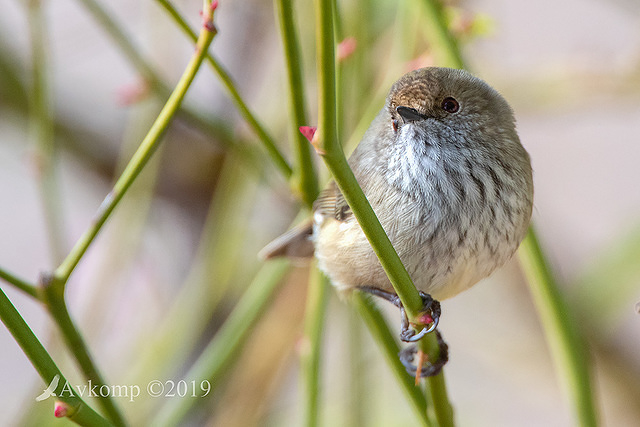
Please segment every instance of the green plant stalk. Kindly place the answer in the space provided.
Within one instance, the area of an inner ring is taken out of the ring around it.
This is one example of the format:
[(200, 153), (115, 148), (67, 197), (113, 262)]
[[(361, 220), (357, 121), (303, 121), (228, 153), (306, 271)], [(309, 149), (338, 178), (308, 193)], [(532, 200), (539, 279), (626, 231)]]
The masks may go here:
[(49, 88), (47, 74), (47, 51), (45, 43), (47, 28), (42, 6), (41, 0), (29, 0), (27, 4), (29, 29), (30, 33), (32, 69), (32, 87), (30, 93), (30, 121), (33, 138), (37, 150), (35, 154), (39, 191), (44, 213), (45, 223), (52, 262), (57, 265), (63, 258), (65, 253), (63, 238), (64, 233), (59, 205), (59, 189), (55, 165), (55, 142), (53, 116), (51, 104), (49, 98)]
[[(221, 82), (227, 91), (231, 99), (240, 113), (259, 138), (278, 169), (287, 180), (291, 178), (293, 171), (291, 167), (283, 155), (278, 148), (273, 138), (261, 124), (249, 108), (239, 93), (230, 75), (213, 55), (208, 52), (206, 59), (213, 68)], [(169, 14), (176, 23), (191, 40), (195, 42), (197, 39), (197, 35), (190, 27), (184, 18), (169, 0), (156, 0)]]
[[(318, 48), (319, 102), (318, 150), (352, 210), (388, 276), (410, 319), (415, 319), (422, 307), (422, 301), (412, 281), (354, 176), (345, 157), (343, 150), (337, 139), (336, 124), (336, 99), (335, 62), (333, 28), (332, 0), (316, 0), (317, 34), (316, 39)], [(445, 399), (435, 405), (435, 409), (450, 408), (442, 378), (439, 378), (440, 386), (435, 387), (439, 392), (434, 398)], [(424, 338), (430, 343), (429, 348), (433, 347), (436, 337), (432, 335)], [(434, 361), (437, 357), (428, 353)], [(447, 418), (443, 412), (442, 419)]]
[[(590, 377), (586, 348), (578, 332), (575, 320), (569, 314), (569, 309), (558, 288), (538, 241), (535, 230), (532, 225), (518, 252), (524, 270), (542, 322), (544, 327), (547, 340), (551, 348), (559, 376), (564, 377), (569, 387), (576, 416), (581, 426), (593, 426), (598, 425), (593, 393), (590, 382)], [(459, 47), (447, 29), (441, 3), (436, 0), (424, 0), (426, 16), (428, 23), (425, 27), (433, 30), (434, 47), (442, 54), (444, 64), (456, 68), (465, 68)]]
[(309, 274), (309, 285), (305, 313), (303, 341), (300, 359), (305, 392), (304, 413), (304, 426), (315, 427), (320, 425), (320, 413), (319, 408), (320, 398), (320, 363), (322, 351), (322, 335), (328, 299), (328, 283), (326, 277), (319, 271), (314, 263)]
[(32, 297), (36, 299), (40, 298), (37, 287), (30, 283), (21, 279), (5, 270), (0, 267), (0, 278), (21, 291)]
[[(55, 285), (52, 277), (42, 276), (42, 299), (61, 332), (65, 341), (67, 348), (71, 351), (86, 379), (95, 384), (97, 389), (107, 384), (100, 373), (91, 356), (88, 347), (71, 318), (65, 304), (63, 288)], [(99, 399), (98, 401), (108, 418), (117, 426), (125, 426), (126, 423), (120, 411), (116, 406), (110, 394), (104, 395), (98, 394)]]
[[(174, 90), (154, 123), (111, 191), (104, 200), (91, 226), (85, 231), (62, 264), (54, 271), (55, 281), (60, 282), (63, 288), (71, 274), (119, 202), (146, 164), (159, 144), (164, 133), (180, 106), (204, 58), (216, 32), (211, 21), (211, 30), (203, 25), (196, 46), (196, 50)], [(203, 11), (211, 16), (211, 12)]]
[(70, 393), (68, 388), (62, 393), (67, 381), (43, 346), (3, 291), (0, 288), (0, 318), (30, 361), (44, 382), (46, 388), (58, 374), (59, 382), (55, 391), (56, 399), (69, 405), (69, 419), (79, 425), (84, 426), (111, 426), (112, 424), (97, 413), (80, 398)]
[[(451, 427), (455, 426), (453, 409), (449, 401), (447, 393), (446, 384), (443, 370), (437, 375), (427, 378), (427, 385), (429, 389), (429, 395), (433, 404), (431, 408), (439, 426), (440, 427)], [(437, 360), (439, 356), (439, 346), (435, 334), (430, 334), (418, 342), (421, 350), (429, 357), (429, 360)]]
[(293, 14), (293, 5), (291, 0), (275, 0), (275, 4), (278, 17), (283, 44), (287, 68), (290, 118), (290, 139), (293, 145), (296, 161), (294, 171), (291, 182), (295, 192), (299, 194), (306, 207), (311, 208), (319, 192), (317, 178), (309, 144), (305, 137), (299, 132), (299, 128), (309, 124), (305, 104), (305, 94), (303, 80), (302, 59)]
[(403, 305), (410, 319), (416, 318), (422, 307), (422, 301), (408, 274), (364, 194), (358, 184), (349, 166), (337, 137), (336, 124), (336, 80), (332, 4), (332, 0), (315, 0), (317, 21), (316, 26), (316, 37), (318, 57), (318, 78), (319, 101), (318, 138), (317, 149), (346, 199), (363, 231), (370, 242)]
[[(77, 0), (82, 3), (93, 18), (108, 34), (123, 53), (125, 57), (133, 66), (141, 76), (148, 88), (154, 91), (163, 98), (168, 97), (172, 90), (162, 79), (151, 63), (147, 61), (132, 42), (133, 38), (127, 35), (123, 29), (96, 0)], [(224, 143), (227, 148), (237, 148), (228, 130), (224, 128), (224, 123), (212, 117), (205, 117), (199, 112), (187, 106), (182, 106), (179, 115), (185, 119), (211, 135), (219, 142)]]
[(558, 376), (564, 379), (573, 405), (578, 425), (585, 427), (598, 426), (598, 421), (592, 391), (587, 353), (582, 337), (576, 327), (576, 323), (571, 310), (564, 297), (560, 292), (543, 253), (533, 228), (531, 227), (519, 251), (520, 262), (529, 283), (529, 287), (545, 331), (550, 348), (553, 355)]
[(461, 52), (457, 41), (448, 29), (444, 15), (443, 5), (440, 0), (422, 0), (424, 15), (427, 21), (423, 27), (434, 50), (439, 64), (453, 68), (465, 68)]
[[(285, 260), (275, 260), (265, 264), (257, 274), (255, 279), (249, 287), (215, 336), (185, 376), (186, 382), (209, 380), (211, 384), (211, 390), (207, 396), (212, 395), (224, 374), (233, 362), (258, 321), (268, 306), (289, 267), (289, 263)], [(167, 402), (150, 425), (159, 426), (180, 426), (183, 419), (195, 405), (206, 400), (186, 397), (172, 399)]]
[(352, 301), (367, 326), (367, 328), (379, 345), (398, 383), (401, 387), (418, 418), (424, 426), (431, 426), (432, 424), (427, 416), (427, 408), (425, 396), (420, 388), (415, 386), (413, 378), (408, 375), (404, 367), (398, 358), (399, 348), (385, 320), (369, 296), (359, 292), (353, 292)]
[[(52, 316), (60, 328), (70, 349), (87, 378), (94, 380), (99, 385), (104, 384), (89, 354), (88, 349), (77, 329), (70, 319), (64, 300), (64, 289), (71, 274), (86, 251), (108, 218), (158, 146), (160, 139), (179, 107), (203, 60), (205, 54), (215, 34), (215, 28), (212, 21), (212, 11), (205, 2), (203, 13), (206, 23), (203, 27), (196, 47), (196, 51), (176, 87), (145, 138), (124, 171), (103, 203), (94, 222), (81, 237), (67, 257), (54, 273), (53, 277), (45, 278), (42, 296)], [(105, 398), (100, 400), (111, 419), (118, 424), (125, 424), (110, 398)]]

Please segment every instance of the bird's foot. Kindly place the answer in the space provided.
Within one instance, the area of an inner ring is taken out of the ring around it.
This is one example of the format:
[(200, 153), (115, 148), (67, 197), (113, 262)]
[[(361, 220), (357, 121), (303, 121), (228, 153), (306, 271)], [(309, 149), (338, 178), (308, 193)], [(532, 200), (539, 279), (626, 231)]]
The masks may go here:
[[(448, 346), (443, 339), (440, 333), (436, 329), (436, 335), (438, 343), (439, 349), (438, 357), (436, 361), (425, 360), (419, 368), (420, 370), (420, 377), (428, 377), (437, 375), (448, 361)], [(415, 356), (418, 350), (416, 345), (412, 345), (399, 352), (399, 357), (401, 362), (405, 367), (408, 373), (413, 376), (416, 376), (419, 367), (414, 364)]]
[[(401, 303), (397, 304), (401, 312), (401, 329), (400, 338), (406, 342), (416, 342), (437, 328), (441, 313), (440, 303), (429, 295), (421, 291), (419, 293), (423, 301), (423, 305), (419, 315), (418, 314), (416, 324), (410, 323), (405, 310)], [(416, 326), (418, 329), (421, 325), (422, 329), (416, 333)]]
[[(423, 305), (419, 315), (418, 315), (416, 323), (410, 323), (405, 310), (399, 298), (396, 294), (384, 291), (377, 288), (369, 287), (360, 287), (359, 289), (363, 291), (387, 300), (399, 308), (401, 315), (401, 328), (400, 337), (402, 341), (409, 342), (416, 342), (437, 328), (441, 312), (440, 303), (429, 295), (421, 291), (419, 293), (423, 301)], [(421, 327), (423, 328), (418, 332), (415, 331)]]

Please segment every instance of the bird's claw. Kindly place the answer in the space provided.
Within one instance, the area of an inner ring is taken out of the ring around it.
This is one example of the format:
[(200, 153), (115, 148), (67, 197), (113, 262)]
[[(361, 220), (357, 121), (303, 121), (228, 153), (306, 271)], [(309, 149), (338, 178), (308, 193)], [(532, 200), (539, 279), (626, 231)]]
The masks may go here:
[[(426, 360), (420, 368), (420, 377), (428, 377), (437, 375), (448, 361), (448, 346), (444, 341), (440, 333), (436, 329), (436, 335), (439, 347), (439, 352), (438, 359), (434, 362)], [(418, 368), (413, 362), (417, 351), (416, 345), (412, 345), (399, 352), (399, 357), (401, 362), (405, 367), (407, 371), (410, 375), (415, 376)]]
[(403, 342), (415, 342), (419, 340), (429, 333), (435, 330), (438, 325), (441, 312), (440, 303), (429, 295), (420, 291), (419, 293), (423, 302), (423, 306), (421, 311), (424, 315), (421, 317), (425, 317), (430, 320), (423, 328), (421, 331), (417, 332), (415, 330), (411, 325), (406, 314), (404, 307), (400, 304), (398, 304), (401, 312), (401, 330), (400, 337)]

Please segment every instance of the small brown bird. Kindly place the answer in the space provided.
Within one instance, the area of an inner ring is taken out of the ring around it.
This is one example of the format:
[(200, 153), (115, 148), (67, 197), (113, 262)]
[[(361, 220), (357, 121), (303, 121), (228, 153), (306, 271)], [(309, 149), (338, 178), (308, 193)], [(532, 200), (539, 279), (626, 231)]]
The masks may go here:
[[(391, 88), (384, 107), (373, 121), (349, 161), (355, 176), (418, 290), (424, 292), (425, 308), (433, 313), (433, 329), (438, 324), (439, 304), (427, 296), (440, 300), (452, 297), (488, 276), (511, 257), (524, 237), (531, 217), (533, 198), (531, 159), (519, 141), (511, 108), (500, 94), (483, 81), (462, 70), (433, 67), (416, 70), (401, 77)], [(261, 253), (265, 259), (276, 256), (305, 257), (315, 255), (322, 270), (339, 290), (347, 291), (358, 288), (385, 298), (401, 306), (392, 286), (364, 234), (335, 182), (331, 182), (315, 202), (313, 220), (291, 230), (267, 246)], [(409, 329), (404, 313), (402, 339), (412, 341), (423, 336)]]

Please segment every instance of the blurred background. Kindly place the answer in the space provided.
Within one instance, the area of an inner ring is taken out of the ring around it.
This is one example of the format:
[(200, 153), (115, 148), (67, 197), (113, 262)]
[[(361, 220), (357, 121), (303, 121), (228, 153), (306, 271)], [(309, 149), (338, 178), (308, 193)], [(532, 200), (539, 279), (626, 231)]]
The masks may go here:
[[(640, 298), (640, 4), (629, 0), (584, 0), (523, 2), (481, 0), (447, 2), (452, 28), (458, 36), (469, 68), (501, 92), (514, 108), (522, 141), (532, 157), (536, 188), (534, 220), (545, 249), (591, 349), (596, 394), (603, 425), (632, 427), (640, 418), (640, 317), (635, 307)], [(66, 288), (69, 307), (108, 382), (145, 385), (152, 380), (179, 379), (221, 325), (259, 268), (258, 249), (288, 228), (300, 207), (208, 65), (204, 64), (184, 104), (201, 118), (182, 113), (169, 128), (163, 144), (81, 262)], [(54, 171), (49, 175), (32, 117), (32, 56), (28, 1), (0, 0), (0, 267), (32, 282), (59, 263), (86, 227), (167, 98), (144, 80), (143, 74), (96, 19), (87, 0), (43, 2), (44, 59), (55, 135)], [(449, 395), (460, 426), (568, 426), (574, 423), (564, 386), (558, 379), (528, 290), (515, 260), (467, 292), (443, 303), (441, 330), (450, 347), (450, 361), (445, 371)], [(307, 283), (306, 266), (297, 266), (291, 271), (234, 364), (189, 420), (193, 426), (301, 425), (301, 391), (298, 357)], [(381, 104), (391, 83), (412, 67), (438, 64), (424, 34), (420, 1), (338, 1), (341, 19), (340, 37), (355, 37), (356, 50), (341, 63), (344, 84), (341, 138), (352, 148)], [(322, 366), (323, 425), (411, 425), (417, 421), (375, 344), (353, 309), (331, 293), (325, 324)], [(289, 156), (287, 81), (278, 27), (271, 2), (223, 0), (215, 16), (218, 33), (210, 49), (229, 72), (251, 109)], [(155, 1), (99, 1), (161, 81), (173, 88), (194, 48)], [(52, 402), (34, 402), (44, 385), (5, 327), (0, 329), (0, 406), (4, 425), (67, 425), (68, 421), (51, 419)], [(83, 382), (44, 308), (3, 282), (4, 290), (73, 384)], [(314, 20), (312, 6), (296, 1), (296, 15), (303, 57), (310, 126), (316, 123)], [(132, 424), (141, 426), (163, 401), (141, 397), (133, 402), (117, 400)], [(199, 0), (175, 1), (194, 29), (200, 25)], [(253, 147), (253, 162), (229, 146)], [(381, 305), (394, 328), (399, 318), (395, 309)]]

